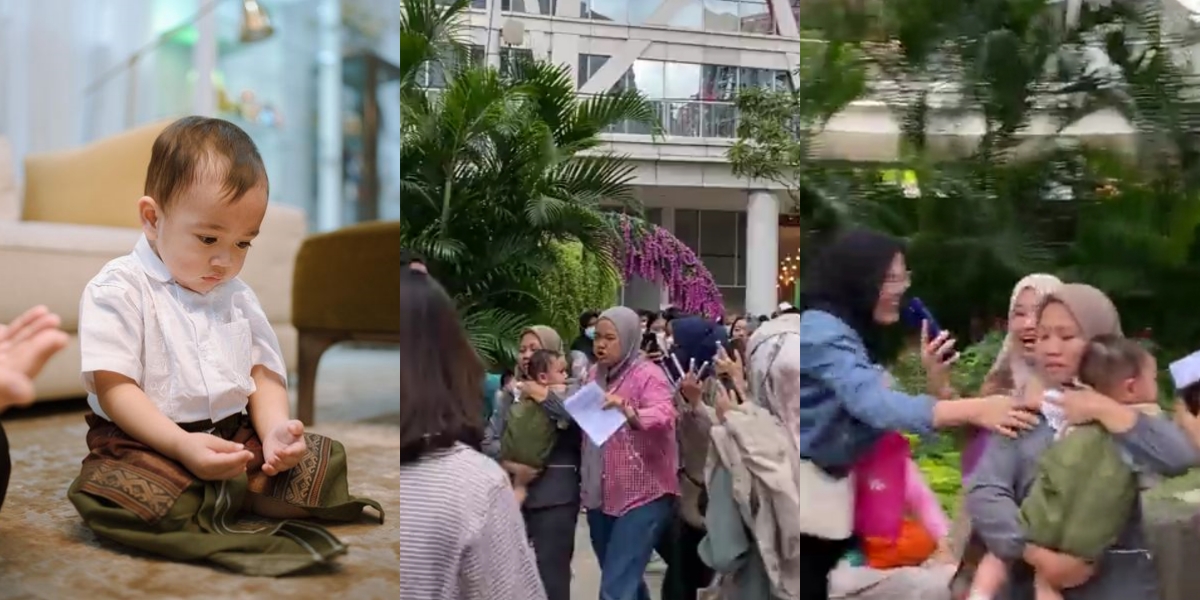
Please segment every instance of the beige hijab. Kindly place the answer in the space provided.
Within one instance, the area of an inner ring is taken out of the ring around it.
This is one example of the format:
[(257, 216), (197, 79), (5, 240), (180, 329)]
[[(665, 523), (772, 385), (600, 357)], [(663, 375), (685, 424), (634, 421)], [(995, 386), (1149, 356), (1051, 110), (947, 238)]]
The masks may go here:
[(1112, 335), (1123, 336), (1117, 309), (1110, 299), (1100, 290), (1092, 286), (1084, 284), (1065, 284), (1058, 290), (1047, 295), (1042, 304), (1043, 309), (1047, 303), (1058, 301), (1063, 304), (1073, 316), (1080, 328), (1082, 337), (1089, 339), (1101, 335)]
[(540, 342), (542, 349), (556, 352), (563, 353), (563, 344), (560, 336), (553, 328), (542, 325), (534, 325), (523, 330), (520, 337), (524, 337), (527, 334), (533, 334)]
[[(1032, 372), (1031, 366), (1027, 364), (1018, 348), (1019, 340), (1010, 330), (1006, 335), (998, 355), (985, 379), (985, 388), (993, 388), (989, 391), (1008, 391), (1022, 389)], [(1025, 290), (1030, 289), (1035, 292), (1039, 306), (1046, 297), (1060, 289), (1064, 284), (1053, 275), (1039, 273), (1025, 276), (1014, 286), (1010, 298), (1008, 313), (1011, 318), (1018, 298)]]

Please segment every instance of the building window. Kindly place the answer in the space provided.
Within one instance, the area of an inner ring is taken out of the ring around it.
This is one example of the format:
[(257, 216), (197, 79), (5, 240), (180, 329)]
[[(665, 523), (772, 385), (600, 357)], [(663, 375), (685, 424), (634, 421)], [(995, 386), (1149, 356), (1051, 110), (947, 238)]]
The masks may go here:
[[(428, 89), (442, 89), (446, 87), (447, 73), (455, 70), (455, 60), (451, 57), (444, 62), (430, 61), (423, 64), (416, 76), (417, 86)], [(470, 45), (467, 49), (467, 59), (471, 65), (478, 65), (484, 63), (484, 48), (479, 45)]]
[(608, 60), (611, 57), (604, 55), (579, 54), (578, 81), (578, 87), (583, 87), (587, 81), (591, 79)]
[[(501, 12), (513, 12), (518, 13), (551, 16), (556, 14), (557, 0), (501, 0)], [(481, 3), (483, 0), (474, 0)]]
[(693, 250), (708, 269), (718, 287), (741, 288), (745, 286), (745, 257), (743, 237), (744, 217), (741, 211), (675, 209), (675, 236)]
[[(734, 100), (737, 90), (752, 87), (778, 90), (791, 89), (792, 79), (788, 71), (747, 67), (662, 61), (639, 59), (612, 87), (613, 91), (635, 89), (643, 93), (657, 109), (663, 131), (670, 136), (691, 137), (734, 138), (736, 134), (737, 117)], [(609, 132), (632, 134), (650, 134), (650, 128), (640, 123), (628, 122), (615, 125)], [(599, 67), (593, 65), (594, 55), (583, 55), (580, 60), (580, 78), (593, 76)]]
[(500, 74), (505, 77), (515, 77), (517, 74), (517, 69), (522, 65), (533, 60), (533, 54), (531, 49), (524, 48), (502, 47), (499, 54)]

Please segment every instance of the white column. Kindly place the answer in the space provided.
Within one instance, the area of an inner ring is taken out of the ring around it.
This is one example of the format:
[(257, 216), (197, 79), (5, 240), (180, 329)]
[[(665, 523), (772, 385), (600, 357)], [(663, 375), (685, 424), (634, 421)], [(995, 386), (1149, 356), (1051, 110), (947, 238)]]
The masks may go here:
[(746, 262), (746, 292), (745, 307), (748, 312), (757, 315), (770, 314), (777, 308), (779, 202), (774, 193), (766, 190), (751, 190), (748, 197), (745, 242)]
[(206, 0), (197, 0), (196, 4), (202, 12), (196, 23), (198, 37), (193, 50), (193, 64), (197, 77), (194, 88), (193, 107), (194, 114), (209, 117), (216, 117), (217, 110), (215, 90), (212, 79), (218, 60), (217, 27), (217, 16), (215, 11), (205, 9), (208, 3)]
[(343, 176), (342, 169), (343, 147), (341, 98), (342, 88), (341, 35), (341, 9), (339, 0), (322, 0), (319, 11), (317, 64), (318, 68), (317, 153), (317, 185), (315, 225), (317, 231), (329, 231), (340, 227), (343, 205)]

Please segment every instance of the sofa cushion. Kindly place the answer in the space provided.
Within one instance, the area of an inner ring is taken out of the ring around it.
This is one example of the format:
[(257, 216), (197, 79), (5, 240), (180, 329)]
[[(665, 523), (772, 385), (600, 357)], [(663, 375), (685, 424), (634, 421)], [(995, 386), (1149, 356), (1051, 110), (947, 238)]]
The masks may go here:
[(163, 121), (140, 127), (77, 149), (28, 156), (25, 161), (25, 195), (23, 207), (23, 220), (132, 228), (139, 227), (136, 204), (143, 195), (145, 178), (154, 140), (169, 122)]
[(11, 146), (4, 138), (0, 136), (0, 221), (16, 221), (20, 215), (20, 200), (16, 181), (15, 166)]

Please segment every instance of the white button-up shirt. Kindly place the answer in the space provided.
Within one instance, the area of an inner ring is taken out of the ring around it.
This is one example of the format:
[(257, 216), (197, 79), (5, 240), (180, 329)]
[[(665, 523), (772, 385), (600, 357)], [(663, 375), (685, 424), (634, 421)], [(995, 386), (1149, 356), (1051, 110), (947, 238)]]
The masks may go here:
[(132, 378), (164, 414), (177, 424), (210, 420), (214, 422), (243, 411), (256, 388), (250, 374), (254, 365), (261, 365), (280, 376), (286, 383), (286, 370), (277, 338), (253, 291), (238, 278), (223, 283), (206, 294), (198, 294), (177, 284), (143, 235), (130, 255), (110, 261), (87, 286), (81, 301), (79, 327), (84, 385), (89, 393), (88, 404), (95, 413), (107, 419), (95, 393), (94, 372), (111, 371)]

